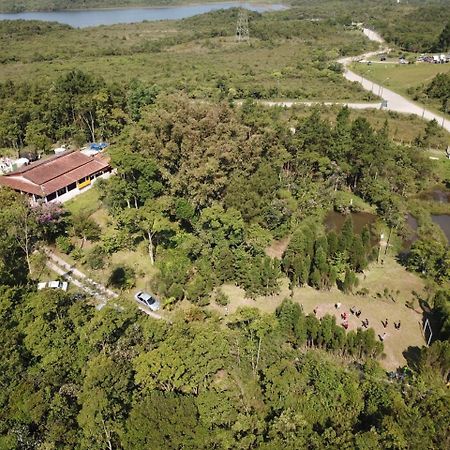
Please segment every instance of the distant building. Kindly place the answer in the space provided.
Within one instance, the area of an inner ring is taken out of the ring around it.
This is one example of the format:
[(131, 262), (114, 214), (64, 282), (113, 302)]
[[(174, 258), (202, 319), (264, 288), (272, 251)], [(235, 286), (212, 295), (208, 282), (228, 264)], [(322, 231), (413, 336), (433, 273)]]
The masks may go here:
[(0, 158), (0, 175), (8, 173), (18, 169), (25, 165), (29, 164), (30, 162), (28, 158), (23, 157), (15, 160), (13, 160), (9, 158)]
[(78, 192), (90, 185), (97, 178), (103, 175), (111, 172), (111, 168), (108, 162), (107, 162), (99, 156), (94, 157), (83, 154), (78, 151), (68, 151), (37, 161), (5, 175), (0, 177), (0, 185), (8, 186), (19, 192), (29, 195), (34, 202), (41, 201), (47, 202), (56, 201), (62, 201), (66, 200), (78, 191)]

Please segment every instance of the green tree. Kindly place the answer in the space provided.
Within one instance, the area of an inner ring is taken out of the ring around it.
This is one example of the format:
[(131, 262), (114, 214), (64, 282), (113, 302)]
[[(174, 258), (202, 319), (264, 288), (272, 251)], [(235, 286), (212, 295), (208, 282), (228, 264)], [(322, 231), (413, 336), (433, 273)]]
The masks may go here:
[(175, 230), (175, 226), (170, 221), (164, 214), (164, 202), (162, 198), (157, 201), (149, 201), (139, 210), (138, 219), (138, 227), (145, 234), (148, 241), (148, 252), (152, 266), (155, 261), (155, 252), (156, 246), (162, 242), (163, 238)]
[(435, 46), (435, 51), (442, 52), (447, 52), (450, 48), (450, 20), (445, 26), (441, 33), (440, 33), (439, 37)]
[(190, 325), (179, 324), (170, 331), (166, 339), (157, 349), (142, 353), (134, 359), (135, 377), (137, 383), (146, 391), (152, 391), (156, 389), (166, 392), (177, 392), (197, 395), (201, 391), (207, 388), (213, 377), (219, 370), (223, 368), (228, 350), (228, 343), (222, 331), (210, 326), (205, 327), (198, 324)]
[(119, 437), (121, 433), (128, 406), (131, 401), (130, 390), (132, 383), (132, 374), (131, 365), (125, 360), (101, 354), (92, 358), (87, 365), (83, 384), (80, 396), (81, 408), (78, 419), (83, 435), (81, 442), (81, 448), (98, 449), (107, 448), (111, 449), (119, 445)]
[(96, 241), (100, 239), (101, 228), (89, 215), (84, 213), (80, 213), (72, 218), (72, 224), (71, 233), (75, 236), (81, 239), (81, 243), (80, 248), (83, 248), (87, 240), (88, 241)]
[(199, 422), (197, 409), (193, 397), (189, 396), (181, 396), (171, 393), (162, 393), (154, 390), (134, 403), (126, 423), (126, 427), (122, 441), (125, 449), (140, 449), (144, 448), (161, 449), (172, 449), (181, 448), (192, 449), (203, 448), (208, 438), (206, 431)]
[(157, 85), (147, 86), (138, 80), (133, 80), (130, 84), (129, 89), (127, 95), (127, 105), (131, 118), (135, 121), (141, 120), (141, 111), (145, 106), (153, 104), (155, 101), (160, 89)]
[(303, 345), (306, 341), (306, 333), (307, 333), (305, 316), (300, 306), (288, 299), (284, 299), (281, 305), (276, 309), (276, 315), (281, 327), (290, 338), (294, 342), (298, 345)]
[[(32, 271), (31, 256), (38, 242), (40, 233), (36, 210), (30, 207), (27, 198), (11, 191), (2, 187), (1, 192), (0, 201), (2, 206), (0, 216), (2, 227), (5, 233), (5, 238), (3, 250), (5, 255), (13, 256), (15, 252), (19, 260), (17, 261), (20, 265), (20, 254), (24, 255), (27, 265), (27, 271), (30, 275)], [(14, 244), (10, 243), (14, 240)]]
[(37, 120), (33, 120), (28, 123), (26, 129), (26, 134), (25, 138), (26, 144), (31, 146), (35, 148), (39, 153), (46, 153), (50, 150), (51, 146), (51, 139), (47, 136), (48, 130), (46, 124), (43, 123)]

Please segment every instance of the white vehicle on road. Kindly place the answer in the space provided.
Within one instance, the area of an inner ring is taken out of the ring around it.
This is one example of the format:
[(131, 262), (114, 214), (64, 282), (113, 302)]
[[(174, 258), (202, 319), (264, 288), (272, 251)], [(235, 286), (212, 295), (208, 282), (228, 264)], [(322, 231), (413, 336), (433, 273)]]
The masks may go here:
[(38, 285), (37, 289), (40, 290), (45, 289), (43, 288), (60, 289), (64, 291), (67, 291), (68, 287), (68, 282), (64, 281), (49, 281), (47, 282), (42, 282), (38, 283)]
[(137, 302), (149, 308), (153, 311), (156, 311), (160, 309), (160, 303), (156, 297), (148, 293), (141, 291), (140, 291), (136, 293), (134, 297)]

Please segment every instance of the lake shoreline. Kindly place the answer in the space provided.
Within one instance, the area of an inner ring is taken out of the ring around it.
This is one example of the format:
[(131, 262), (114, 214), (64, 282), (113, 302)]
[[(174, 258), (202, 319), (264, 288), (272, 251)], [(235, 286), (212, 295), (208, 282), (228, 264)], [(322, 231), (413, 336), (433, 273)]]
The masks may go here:
[[(43, 12), (25, 12), (10, 14), (0, 13), (0, 21), (7, 21), (11, 22), (21, 20), (64, 24), (76, 29), (88, 28), (100, 26), (112, 26), (120, 24), (137, 24), (145, 22), (172, 21), (181, 20), (215, 11), (223, 10), (236, 9), (242, 4), (232, 0), (220, 2), (219, 1), (181, 5), (172, 5), (168, 7), (147, 7), (123, 8), (64, 10)], [(280, 3), (261, 4), (258, 0), (254, 3), (250, 2), (243, 3), (248, 10), (263, 13), (269, 11), (280, 11), (285, 9), (285, 5)]]
[[(208, 4), (209, 5), (215, 5), (225, 3), (235, 3), (237, 8), (241, 2), (237, 1), (227, 1), (223, 2), (217, 1), (210, 2), (208, 1), (204, 2), (198, 1), (199, 2), (182, 1), (182, 2), (166, 5), (162, 4), (158, 4), (151, 6), (146, 6), (137, 4), (126, 6), (96, 7), (98, 8), (77, 8), (55, 9), (25, 9), (20, 11), (0, 10), (0, 14), (8, 14), (15, 15), (25, 13), (48, 13), (71, 12), (103, 11), (141, 9), (165, 9), (176, 8), (182, 6), (196, 6)], [(275, 11), (280, 11), (290, 9), (291, 5), (269, 0), (259, 0), (254, 2), (250, 1), (243, 2), (246, 4), (250, 4), (257, 7), (265, 7), (269, 5), (282, 5), (282, 9), (274, 10)]]

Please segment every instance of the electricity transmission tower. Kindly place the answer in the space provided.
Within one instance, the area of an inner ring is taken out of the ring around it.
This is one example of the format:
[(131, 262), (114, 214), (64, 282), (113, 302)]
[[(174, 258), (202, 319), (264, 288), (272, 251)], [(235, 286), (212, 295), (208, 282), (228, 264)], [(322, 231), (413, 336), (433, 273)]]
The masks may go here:
[(249, 42), (249, 35), (248, 18), (248, 14), (247, 10), (242, 7), (239, 10), (238, 15), (236, 31), (236, 40), (239, 42)]

